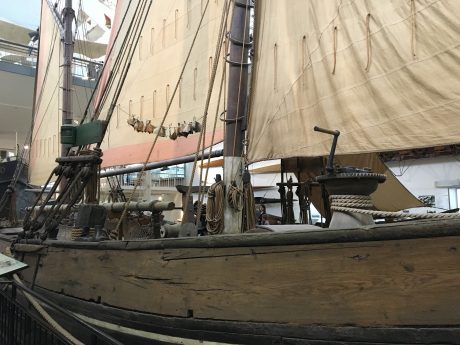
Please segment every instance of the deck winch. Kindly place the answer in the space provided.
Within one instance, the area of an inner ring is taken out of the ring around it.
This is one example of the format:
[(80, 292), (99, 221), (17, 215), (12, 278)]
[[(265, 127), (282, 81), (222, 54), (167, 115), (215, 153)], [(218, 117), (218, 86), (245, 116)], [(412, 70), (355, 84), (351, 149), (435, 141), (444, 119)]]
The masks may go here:
[(343, 167), (334, 165), (334, 161), (335, 151), (340, 133), (338, 130), (331, 130), (320, 128), (315, 126), (313, 130), (334, 136), (330, 153), (328, 158), (325, 175), (320, 175), (315, 180), (324, 186), (330, 198), (331, 208), (334, 212), (330, 223), (330, 227), (337, 228), (345, 228), (355, 226), (374, 224), (372, 215), (334, 210), (334, 207), (348, 206), (358, 207), (368, 209), (374, 208), (371, 200), (370, 195), (377, 190), (379, 184), (384, 182), (386, 178), (385, 174), (374, 173), (368, 168), (360, 168), (348, 166)]

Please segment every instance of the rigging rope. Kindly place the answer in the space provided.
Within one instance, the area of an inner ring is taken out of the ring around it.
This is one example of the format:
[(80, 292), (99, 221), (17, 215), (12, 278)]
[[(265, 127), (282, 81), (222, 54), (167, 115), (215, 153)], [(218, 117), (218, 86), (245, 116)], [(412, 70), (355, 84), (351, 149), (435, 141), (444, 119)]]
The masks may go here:
[[(216, 109), (212, 134), (211, 142), (209, 147), (212, 148), (214, 144), (216, 128), (218, 120), (220, 103), (221, 102), (222, 94), (226, 79), (226, 68), (224, 67), (222, 71), (221, 81)], [(211, 156), (208, 156), (207, 162), (206, 166), (207, 166), (205, 175), (204, 180), (204, 184), (208, 180), (209, 168), (210, 166)], [(198, 205), (203, 205), (204, 195), (202, 188), (200, 187), (198, 195)], [(202, 207), (197, 210), (197, 220), (200, 220)], [(203, 159), (201, 164), (203, 167)], [(201, 180), (201, 173), (200, 175), (200, 182)]]
[[(219, 59), (225, 35), (225, 29), (227, 25), (227, 21), (230, 4), (231, 2), (227, 0), (223, 6), (222, 14), (218, 38), (215, 51), (211, 76), (208, 89), (204, 110), (202, 129), (199, 137), (193, 165), (185, 200), (189, 200), (197, 164), (198, 156), (201, 147), (201, 155), (204, 156), (205, 142), (206, 131), (208, 111), (213, 90), (215, 80), (220, 59)], [(197, 220), (198, 220), (201, 214), (201, 205), (200, 196), (202, 188), (202, 175), (203, 169), (200, 170), (199, 190)], [(203, 157), (200, 161), (203, 162)], [(215, 125), (214, 127), (214, 133), (215, 131)]]
[(242, 210), (244, 205), (243, 195), (243, 191), (237, 187), (235, 182), (233, 181), (231, 185), (230, 184), (229, 189), (227, 192), (227, 199), (229, 206), (238, 212)]
[[(99, 74), (97, 80), (96, 84), (93, 90), (82, 117), (80, 124), (82, 124), (85, 120), (89, 109), (93, 101), (95, 95), (98, 90), (98, 87), (108, 63), (107, 63), (112, 56), (113, 49), (116, 45), (120, 32), (121, 32), (130, 7), (133, 1), (129, 1), (125, 12), (118, 28), (117, 34), (116, 34), (109, 51), (106, 55), (105, 61)], [(103, 89), (103, 94), (109, 91), (107, 86)], [(115, 64), (118, 60), (118, 55), (115, 62)], [(124, 48), (122, 43), (122, 45), (120, 49)], [(126, 40), (128, 36), (125, 36), (125, 40)], [(140, 4), (138, 1), (138, 8)], [(130, 24), (131, 27), (133, 21)], [(112, 76), (111, 74), (109, 78)], [(95, 109), (92, 110), (95, 111)]]
[(208, 200), (206, 210), (207, 231), (212, 235), (219, 234), (223, 233), (224, 219), (224, 185), (223, 181), (218, 181), (209, 187), (208, 194)]
[(330, 195), (331, 210), (340, 212), (365, 214), (385, 218), (401, 218), (424, 219), (436, 219), (459, 218), (460, 214), (458, 213), (427, 213), (423, 214), (413, 213), (397, 212), (370, 210), (373, 206), (370, 196), (356, 195)]
[(253, 187), (250, 179), (249, 182), (243, 184), (244, 201), (243, 214), (243, 224), (242, 231), (245, 232), (252, 229), (256, 228), (255, 209), (255, 201)]
[[(141, 34), (150, 10), (152, 4), (152, 0), (145, 2), (141, 10), (141, 14), (139, 15), (139, 19), (134, 29), (129, 31), (129, 37), (133, 36), (133, 41), (130, 43), (126, 59), (124, 62), (122, 71), (120, 73), (120, 77), (117, 84), (115, 89), (113, 98), (111, 102), (105, 119), (107, 123), (109, 123), (113, 114), (116, 104), (120, 95), (129, 70), (131, 66), (131, 62), (135, 53)], [(92, 119), (99, 117), (100, 111), (105, 103), (109, 93), (105, 93), (106, 98), (102, 100), (97, 109)], [(109, 127), (107, 125), (104, 130), (104, 136)], [(117, 74), (112, 70), (112, 76)], [(100, 147), (100, 143), (98, 143), (97, 147)], [(122, 42), (126, 44), (126, 41)], [(123, 50), (123, 55), (125, 52)]]
[[(160, 128), (163, 127), (170, 110), (184, 73), (189, 61), (192, 52), (195, 45), (196, 40), (199, 33), (206, 13), (209, 5), (209, 0), (207, 0), (206, 5), (202, 14), (196, 31), (192, 41), (181, 71), (168, 104), (166, 108), (165, 113), (159, 126)], [(118, 237), (119, 228), (123, 220), (126, 216), (128, 207), (133, 198), (136, 191), (140, 184), (140, 182), (143, 177), (148, 163), (151, 155), (155, 147), (159, 137), (160, 131), (158, 131), (151, 146), (144, 162), (141, 170), (139, 173), (139, 178), (134, 186), (130, 196), (125, 205), (116, 227), (111, 233), (110, 236), (111, 238)]]

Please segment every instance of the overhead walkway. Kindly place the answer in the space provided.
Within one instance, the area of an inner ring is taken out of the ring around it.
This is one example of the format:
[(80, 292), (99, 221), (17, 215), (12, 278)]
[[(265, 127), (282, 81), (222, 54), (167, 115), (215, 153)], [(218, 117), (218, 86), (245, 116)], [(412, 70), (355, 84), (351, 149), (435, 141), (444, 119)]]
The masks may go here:
[[(31, 125), (34, 88), (34, 82), (37, 60), (37, 49), (29, 46), (0, 39), (0, 151), (4, 150), (9, 151), (14, 153), (17, 146), (23, 144), (28, 131)], [(74, 58), (73, 81), (75, 92), (75, 104), (82, 102), (87, 99), (88, 89), (94, 88), (98, 71), (102, 68), (102, 64), (97, 62)]]

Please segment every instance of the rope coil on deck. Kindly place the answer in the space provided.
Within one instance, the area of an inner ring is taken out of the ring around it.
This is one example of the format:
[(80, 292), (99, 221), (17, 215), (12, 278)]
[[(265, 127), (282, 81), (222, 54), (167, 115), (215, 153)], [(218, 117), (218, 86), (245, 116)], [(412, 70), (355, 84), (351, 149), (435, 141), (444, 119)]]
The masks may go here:
[(334, 211), (349, 213), (359, 213), (384, 218), (401, 218), (424, 219), (437, 219), (460, 218), (460, 213), (407, 213), (399, 211), (398, 212), (371, 210), (374, 206), (370, 196), (362, 195), (332, 195), (330, 198), (331, 210)]

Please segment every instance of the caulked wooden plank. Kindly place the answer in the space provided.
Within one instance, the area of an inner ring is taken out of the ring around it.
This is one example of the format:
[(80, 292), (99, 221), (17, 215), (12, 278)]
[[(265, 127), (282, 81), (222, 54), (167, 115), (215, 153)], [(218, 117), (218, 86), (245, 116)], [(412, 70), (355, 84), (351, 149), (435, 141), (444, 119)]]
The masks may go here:
[(214, 248), (208, 251), (198, 248), (158, 250), (98, 250), (50, 247), (44, 258), (37, 279), (38, 286), (87, 300), (99, 300), (110, 305), (158, 314), (185, 317), (192, 311), (195, 318), (243, 321), (336, 325), (460, 325), (460, 315), (456, 310), (460, 302), (460, 237), (451, 236), (406, 240), (357, 242), (352, 245), (342, 243), (327, 245), (320, 244), (248, 248)]

